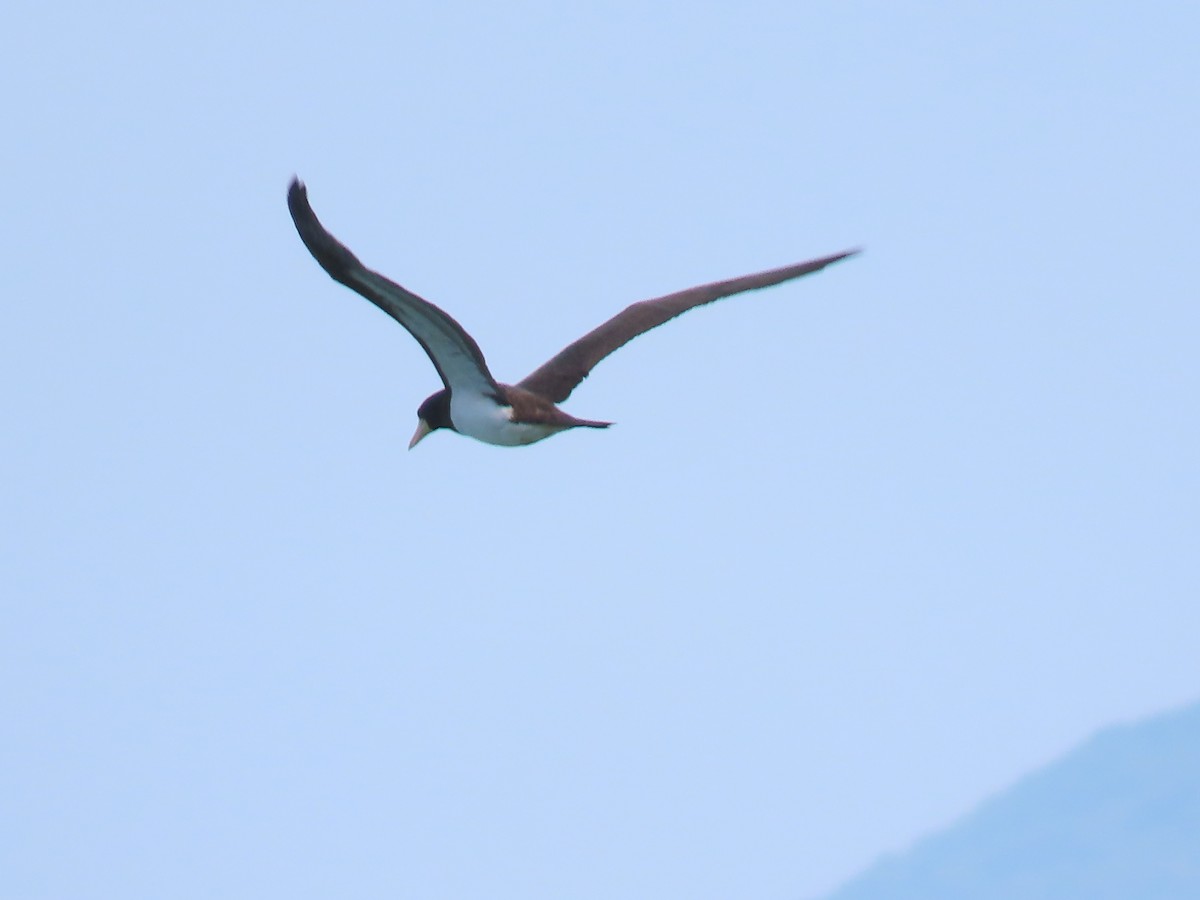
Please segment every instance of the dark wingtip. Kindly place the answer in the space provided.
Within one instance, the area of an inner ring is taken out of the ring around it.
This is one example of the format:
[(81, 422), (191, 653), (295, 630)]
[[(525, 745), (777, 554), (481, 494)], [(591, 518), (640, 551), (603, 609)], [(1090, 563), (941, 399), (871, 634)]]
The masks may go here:
[(307, 190), (305, 184), (300, 180), (298, 176), (293, 175), (288, 188), (288, 201), (289, 209), (295, 218), (297, 209), (311, 208), (308, 203), (307, 198)]
[(842, 252), (828, 258), (828, 264), (832, 264), (861, 254), (865, 248), (861, 247), (856, 247)]
[(308, 250), (332, 278), (354, 288), (349, 279), (349, 273), (362, 268), (362, 264), (352, 253), (326, 230), (317, 217), (308, 200), (306, 185), (294, 176), (288, 188), (288, 208), (298, 233)]

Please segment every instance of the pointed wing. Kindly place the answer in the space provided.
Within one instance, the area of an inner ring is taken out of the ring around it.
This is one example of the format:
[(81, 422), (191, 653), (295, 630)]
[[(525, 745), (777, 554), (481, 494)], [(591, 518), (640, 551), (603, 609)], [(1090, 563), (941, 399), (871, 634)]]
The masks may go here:
[(404, 326), (421, 345), (432, 361), (447, 389), (494, 393), (498, 386), (489, 371), (482, 353), (476, 342), (456, 321), (439, 308), (363, 265), (353, 254), (324, 228), (310, 206), (305, 186), (297, 179), (293, 179), (288, 190), (288, 206), (300, 237), (312, 255), (332, 278), (363, 296)]
[(695, 287), (658, 298), (635, 303), (611, 319), (567, 347), (519, 383), (520, 387), (558, 403), (564, 401), (599, 362), (632, 339), (691, 309), (738, 293), (770, 286), (814, 272), (860, 251), (852, 250), (789, 266)]

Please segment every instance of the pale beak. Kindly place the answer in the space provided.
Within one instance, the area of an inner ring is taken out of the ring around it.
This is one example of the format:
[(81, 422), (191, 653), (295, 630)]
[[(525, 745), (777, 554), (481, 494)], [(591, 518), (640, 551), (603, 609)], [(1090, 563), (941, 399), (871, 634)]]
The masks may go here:
[(431, 433), (431, 429), (424, 419), (419, 419), (419, 424), (408, 446), (409, 451), (416, 446), (425, 436)]

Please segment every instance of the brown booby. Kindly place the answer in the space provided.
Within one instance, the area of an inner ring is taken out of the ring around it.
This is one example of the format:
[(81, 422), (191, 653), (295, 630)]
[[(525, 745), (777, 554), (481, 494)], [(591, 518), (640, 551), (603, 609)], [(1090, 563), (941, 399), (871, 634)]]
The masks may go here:
[(444, 427), (489, 444), (515, 446), (530, 444), (562, 431), (576, 427), (605, 428), (613, 423), (579, 419), (557, 408), (601, 360), (637, 336), (693, 308), (735, 294), (778, 284), (819, 270), (859, 252), (851, 250), (776, 269), (686, 289), (658, 298), (637, 302), (570, 345), (516, 385), (500, 384), (492, 377), (478, 344), (456, 321), (439, 308), (365, 266), (322, 226), (308, 202), (306, 187), (295, 177), (289, 186), (288, 206), (300, 237), (312, 255), (333, 279), (356, 291), (404, 326), (427, 352), (445, 387), (428, 398), (418, 408), (419, 425), (410, 443), (410, 449), (431, 432)]

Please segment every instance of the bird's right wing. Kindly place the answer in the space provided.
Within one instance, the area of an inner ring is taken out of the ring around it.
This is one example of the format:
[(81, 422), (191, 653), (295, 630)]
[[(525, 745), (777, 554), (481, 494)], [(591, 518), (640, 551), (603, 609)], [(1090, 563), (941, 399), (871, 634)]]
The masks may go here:
[(320, 223), (309, 203), (305, 186), (297, 179), (292, 180), (288, 193), (289, 209), (300, 237), (312, 255), (331, 277), (369, 300), (405, 327), (426, 351), (447, 389), (493, 394), (499, 390), (477, 343), (453, 318), (434, 305), (365, 266)]
[(566, 348), (519, 383), (520, 387), (558, 403), (564, 401), (579, 384), (601, 360), (634, 338), (693, 308), (738, 293), (770, 286), (814, 272), (860, 251), (852, 250), (789, 266), (695, 287), (658, 298), (635, 303)]

